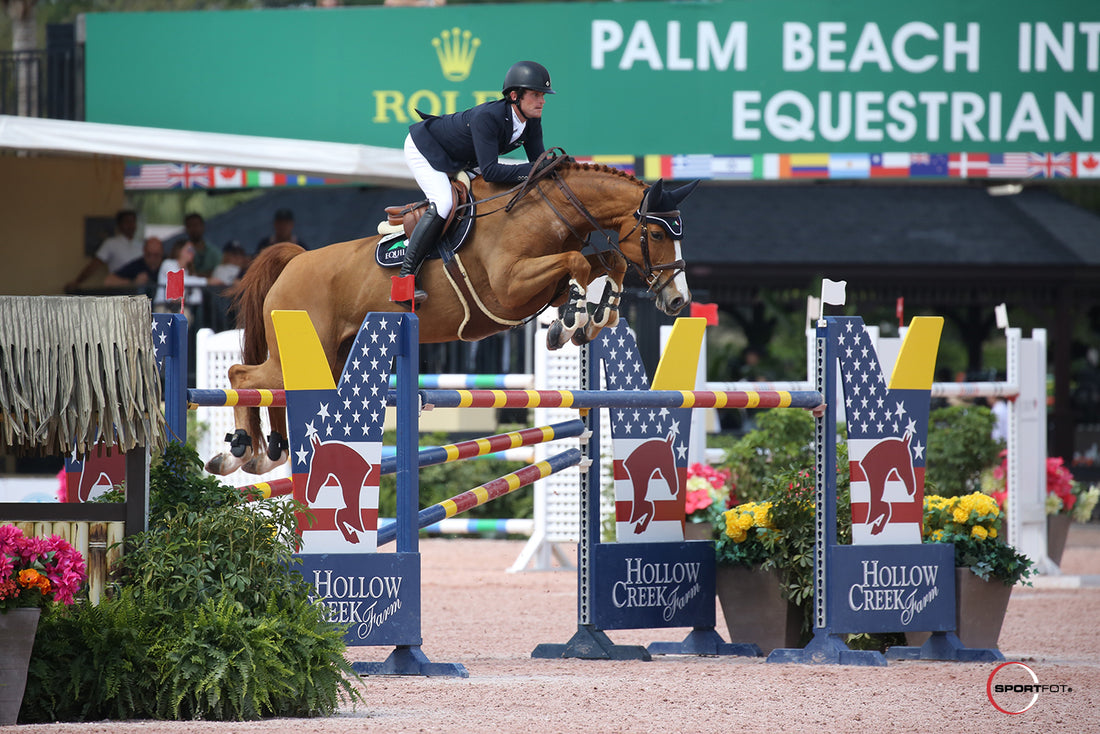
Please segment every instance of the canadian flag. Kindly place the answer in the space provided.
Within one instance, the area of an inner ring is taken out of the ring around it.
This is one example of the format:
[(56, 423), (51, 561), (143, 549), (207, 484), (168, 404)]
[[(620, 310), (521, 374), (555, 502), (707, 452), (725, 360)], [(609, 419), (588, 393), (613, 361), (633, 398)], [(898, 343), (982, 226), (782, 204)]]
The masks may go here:
[(238, 168), (216, 167), (215, 170), (213, 186), (216, 188), (242, 188), (245, 184), (245, 173), (243, 169)]
[(1100, 152), (1084, 152), (1077, 154), (1076, 158), (1077, 162), (1076, 171), (1077, 178), (1087, 178), (1100, 177)]

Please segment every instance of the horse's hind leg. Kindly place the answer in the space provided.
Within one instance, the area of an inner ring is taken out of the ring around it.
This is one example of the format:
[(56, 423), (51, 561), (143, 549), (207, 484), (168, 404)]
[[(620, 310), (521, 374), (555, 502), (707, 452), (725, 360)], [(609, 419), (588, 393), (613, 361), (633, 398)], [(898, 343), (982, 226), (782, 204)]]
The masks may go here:
[(254, 447), (254, 442), (249, 430), (252, 420), (249, 408), (234, 406), (234, 414), (235, 432), (226, 435), (225, 439), (229, 446), (227, 450), (212, 457), (207, 461), (205, 468), (207, 472), (222, 476), (230, 474), (237, 470), (245, 463), (251, 459)]
[(255, 474), (265, 474), (288, 460), (289, 441), (285, 408), (269, 408), (268, 413), (271, 431), (266, 441), (266, 451), (255, 453), (252, 459), (243, 466), (244, 471)]
[[(253, 471), (257, 466), (255, 461), (265, 444), (260, 428), (259, 409), (234, 406), (234, 414), (236, 430), (230, 437), (230, 449), (213, 457), (207, 462), (206, 470), (213, 474), (226, 475), (243, 467), (247, 471)], [(275, 389), (282, 387), (281, 366), (277, 360), (271, 359), (260, 365), (233, 365), (229, 371), (230, 384), (235, 390), (260, 388)], [(266, 472), (282, 461), (270, 464)], [(285, 418), (278, 423), (285, 429)], [(273, 415), (273, 426), (277, 423)], [(282, 462), (286, 458), (284, 451)]]

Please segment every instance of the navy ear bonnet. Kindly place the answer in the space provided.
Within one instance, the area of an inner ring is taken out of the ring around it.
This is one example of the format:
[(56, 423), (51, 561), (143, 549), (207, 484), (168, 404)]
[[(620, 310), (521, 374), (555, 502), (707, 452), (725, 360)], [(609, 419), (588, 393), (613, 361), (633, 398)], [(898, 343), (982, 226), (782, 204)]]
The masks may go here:
[(634, 216), (639, 219), (644, 218), (647, 223), (659, 224), (673, 239), (683, 239), (683, 222), (679, 210), (679, 205), (695, 188), (699, 184), (698, 180), (691, 182), (671, 191), (665, 190), (663, 180), (659, 180), (647, 190), (642, 202), (642, 206)]

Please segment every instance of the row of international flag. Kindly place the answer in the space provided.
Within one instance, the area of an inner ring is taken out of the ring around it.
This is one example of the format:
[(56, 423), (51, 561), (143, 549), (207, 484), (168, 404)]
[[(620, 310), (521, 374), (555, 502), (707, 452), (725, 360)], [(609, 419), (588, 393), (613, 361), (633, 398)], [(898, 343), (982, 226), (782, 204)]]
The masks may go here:
[(191, 164), (167, 163), (134, 163), (125, 165), (124, 178), (124, 189), (131, 190), (269, 188), (308, 186), (335, 185), (348, 183), (342, 179), (279, 173), (270, 171)]
[(578, 159), (614, 166), (646, 180), (665, 179), (742, 180), (845, 179), (1051, 179), (1100, 178), (1100, 152), (1079, 152), (1075, 153), (846, 153), (723, 155), (650, 155), (636, 158), (629, 156), (596, 156)]
[[(682, 180), (694, 179), (713, 180), (868, 179), (1068, 179), (1100, 178), (1100, 152), (1030, 153), (848, 153), (713, 155), (577, 156), (578, 161), (606, 164), (647, 180), (665, 179)], [(126, 165), (124, 184), (127, 190), (186, 189), (225, 189), (336, 185), (349, 183), (341, 179), (192, 164), (145, 163)]]

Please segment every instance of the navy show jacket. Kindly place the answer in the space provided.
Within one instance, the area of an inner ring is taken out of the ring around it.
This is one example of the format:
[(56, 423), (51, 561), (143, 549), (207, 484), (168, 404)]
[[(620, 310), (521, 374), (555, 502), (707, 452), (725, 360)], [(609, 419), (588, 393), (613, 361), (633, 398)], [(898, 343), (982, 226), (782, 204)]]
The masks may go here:
[(528, 119), (524, 131), (515, 143), (510, 142), (513, 129), (510, 105), (505, 98), (481, 104), (464, 111), (442, 116), (430, 116), (409, 128), (414, 143), (434, 169), (451, 174), (477, 167), (485, 181), (501, 183), (515, 183), (526, 179), (530, 172), (531, 164), (503, 164), (498, 161), (499, 156), (523, 146), (529, 162), (533, 161), (544, 152), (541, 119)]

